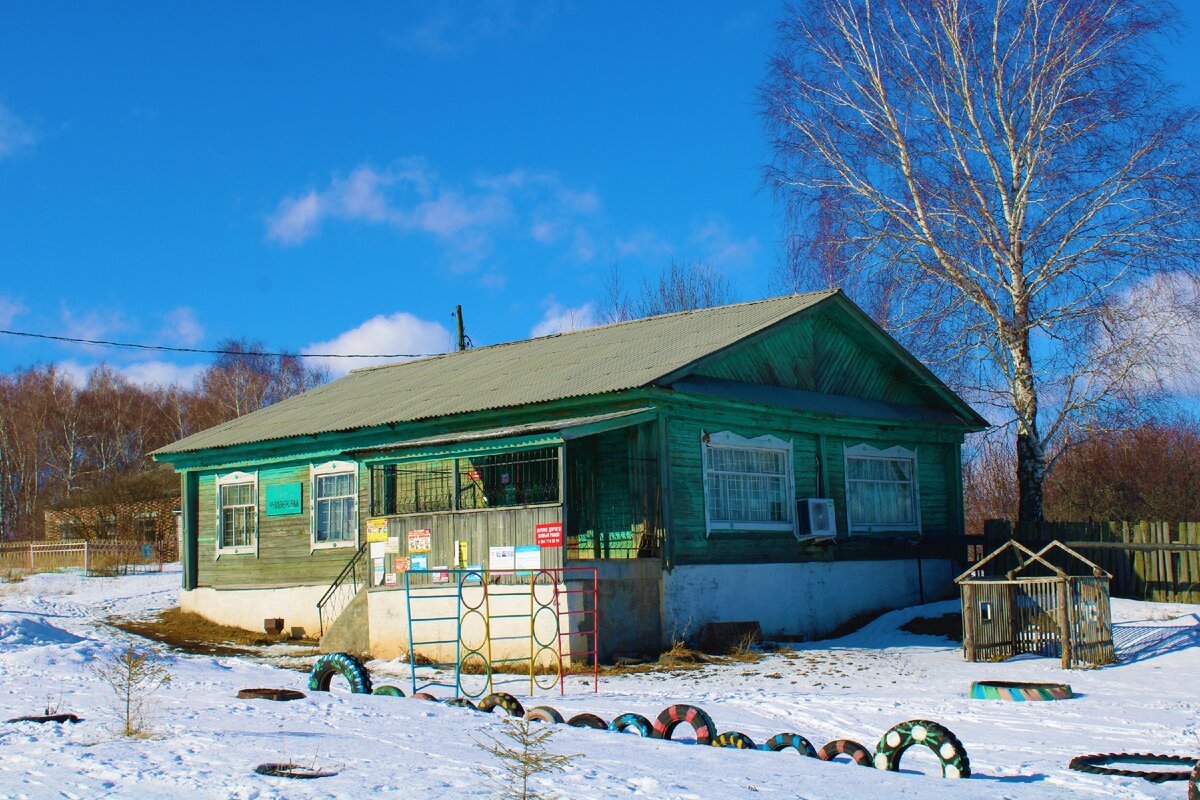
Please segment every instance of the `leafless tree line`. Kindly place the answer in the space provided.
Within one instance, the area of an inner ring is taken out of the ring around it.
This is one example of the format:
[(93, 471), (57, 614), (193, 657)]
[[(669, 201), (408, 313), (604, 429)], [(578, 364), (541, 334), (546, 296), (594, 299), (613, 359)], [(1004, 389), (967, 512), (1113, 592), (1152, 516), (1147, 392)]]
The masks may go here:
[(149, 467), (149, 452), (187, 435), (259, 409), (325, 382), (327, 372), (307, 366), (300, 357), (259, 355), (266, 350), (261, 341), (224, 341), (218, 349), (227, 351), (206, 368), (192, 387), (176, 385), (145, 387), (132, 383), (111, 365), (95, 366), (80, 386), (54, 364), (35, 366), (0, 375), (0, 538), (40, 538), (45, 507), (69, 501), (74, 494), (99, 488)]

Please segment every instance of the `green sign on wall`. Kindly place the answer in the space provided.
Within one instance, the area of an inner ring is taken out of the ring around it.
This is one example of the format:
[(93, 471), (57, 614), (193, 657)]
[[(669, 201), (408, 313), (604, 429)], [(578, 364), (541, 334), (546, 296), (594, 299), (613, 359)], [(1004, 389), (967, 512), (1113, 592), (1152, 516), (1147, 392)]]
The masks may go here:
[(302, 513), (302, 483), (292, 483), (290, 484), (270, 485), (266, 486), (266, 512), (268, 516), (296, 515)]

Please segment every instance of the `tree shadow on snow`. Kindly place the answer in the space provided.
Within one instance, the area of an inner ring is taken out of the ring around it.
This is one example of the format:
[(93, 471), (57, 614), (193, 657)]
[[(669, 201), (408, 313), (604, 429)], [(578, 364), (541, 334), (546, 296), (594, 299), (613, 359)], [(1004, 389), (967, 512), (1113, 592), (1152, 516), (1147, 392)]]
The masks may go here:
[(1170, 625), (1165, 625), (1142, 621), (1113, 624), (1113, 640), (1118, 660), (1122, 663), (1132, 663), (1146, 660), (1200, 645), (1200, 616), (1193, 614), (1171, 621)]

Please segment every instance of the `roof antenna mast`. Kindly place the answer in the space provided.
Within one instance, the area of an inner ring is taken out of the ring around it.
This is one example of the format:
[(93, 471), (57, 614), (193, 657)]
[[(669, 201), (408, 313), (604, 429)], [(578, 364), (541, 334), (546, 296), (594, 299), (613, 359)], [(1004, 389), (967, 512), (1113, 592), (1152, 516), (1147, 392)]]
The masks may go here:
[(465, 332), (461, 305), (456, 305), (454, 315), (456, 319), (457, 331), (457, 351), (463, 351), (471, 345), (470, 339), (465, 334)]

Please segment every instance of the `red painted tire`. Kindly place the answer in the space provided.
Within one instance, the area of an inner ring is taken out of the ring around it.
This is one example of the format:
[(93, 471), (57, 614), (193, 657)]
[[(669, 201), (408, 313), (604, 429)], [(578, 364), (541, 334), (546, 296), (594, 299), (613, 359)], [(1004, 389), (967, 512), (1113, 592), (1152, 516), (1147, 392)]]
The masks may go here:
[(724, 747), (738, 749), (747, 749), (752, 750), (757, 748), (754, 742), (749, 737), (742, 733), (737, 731), (731, 731), (720, 734), (712, 740), (712, 745), (716, 747)]
[(601, 718), (594, 714), (588, 713), (581, 713), (571, 717), (566, 721), (569, 726), (595, 729), (600, 730), (608, 730), (608, 724)]
[(438, 702), (439, 698), (427, 692), (418, 692), (413, 694), (411, 699), (416, 699), (428, 701)]
[(1200, 762), (1197, 762), (1189, 777), (1188, 788), (1188, 800), (1200, 800)]
[(534, 721), (547, 722), (551, 724), (560, 724), (564, 722), (562, 715), (555, 709), (549, 706), (537, 706), (525, 712), (523, 719), (527, 721)]
[(860, 743), (846, 739), (838, 739), (827, 743), (817, 751), (817, 757), (825, 761), (833, 761), (838, 755), (847, 755), (858, 765), (874, 768), (872, 754)]
[(670, 740), (674, 731), (680, 724), (688, 724), (696, 731), (696, 744), (710, 745), (717, 734), (716, 726), (709, 715), (698, 707), (686, 704), (677, 704), (668, 707), (659, 714), (654, 723), (654, 738)]

